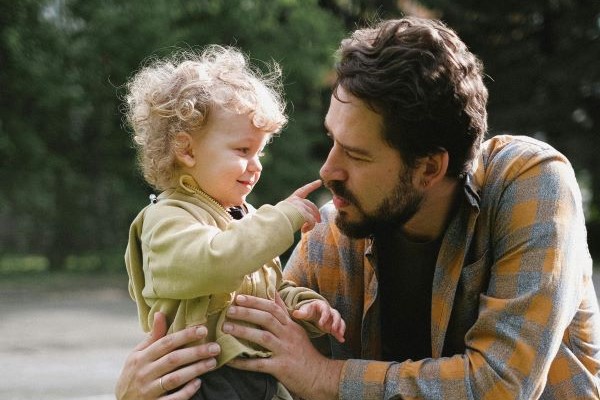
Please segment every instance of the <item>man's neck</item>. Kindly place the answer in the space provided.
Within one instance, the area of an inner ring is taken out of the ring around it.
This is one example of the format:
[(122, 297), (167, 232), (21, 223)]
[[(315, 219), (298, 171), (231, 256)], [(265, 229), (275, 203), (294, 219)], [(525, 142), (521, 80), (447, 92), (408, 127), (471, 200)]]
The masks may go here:
[(406, 236), (412, 240), (417, 241), (428, 241), (435, 240), (443, 234), (451, 218), (456, 211), (461, 187), (461, 183), (458, 179), (447, 177), (435, 185), (426, 188), (420, 209), (403, 227), (403, 231)]

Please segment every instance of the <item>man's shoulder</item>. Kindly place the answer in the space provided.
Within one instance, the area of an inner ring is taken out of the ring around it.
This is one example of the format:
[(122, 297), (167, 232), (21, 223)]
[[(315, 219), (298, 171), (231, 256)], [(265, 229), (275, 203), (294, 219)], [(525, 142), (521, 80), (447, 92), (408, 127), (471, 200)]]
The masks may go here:
[(474, 174), (478, 181), (484, 180), (509, 178), (514, 175), (518, 175), (523, 168), (529, 168), (534, 165), (548, 165), (547, 162), (558, 162), (565, 165), (570, 169), (570, 164), (567, 158), (552, 146), (547, 143), (532, 137), (517, 135), (499, 135), (486, 140), (482, 145), (480, 154), (474, 166)]
[(481, 193), (486, 192), (489, 199), (492, 193), (502, 193), (507, 186), (520, 182), (530, 188), (534, 185), (556, 185), (564, 179), (572, 180), (573, 171), (568, 159), (551, 145), (535, 138), (526, 136), (508, 135), (499, 135), (486, 140), (482, 145), (480, 154), (474, 166), (471, 183), (476, 192)]
[(491, 137), (482, 144), (482, 157), (488, 161), (497, 160), (507, 160), (516, 159), (529, 156), (531, 157), (544, 154), (551, 154), (558, 155), (561, 153), (549, 144), (536, 138), (522, 135), (512, 135), (504, 134)]

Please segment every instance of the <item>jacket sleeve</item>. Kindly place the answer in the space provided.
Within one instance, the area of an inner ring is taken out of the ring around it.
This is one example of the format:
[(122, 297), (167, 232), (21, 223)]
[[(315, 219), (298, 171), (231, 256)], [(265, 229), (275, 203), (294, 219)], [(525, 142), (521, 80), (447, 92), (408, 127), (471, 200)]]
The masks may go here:
[[(479, 311), (477, 320), (465, 336), (466, 352), (451, 357), (395, 363), (348, 359), (343, 370), (340, 385), (340, 399), (371, 398), (467, 399), (538, 398), (545, 388), (550, 367), (560, 347), (563, 336), (581, 301), (582, 271), (590, 266), (580, 194), (572, 168), (562, 155), (548, 147), (525, 147), (529, 150), (512, 149), (487, 174), (495, 180), (487, 183), (483, 193), (491, 218), (490, 236), (492, 256), (489, 284), (486, 291), (479, 295)], [(566, 368), (564, 385), (571, 385), (576, 396), (576, 376)]]
[[(321, 300), (326, 301), (324, 297), (312, 290), (304, 287), (299, 287), (294, 284), (294, 282), (287, 280), (283, 280), (279, 289), (279, 293), (287, 308), (290, 315), (293, 311), (298, 309), (303, 305), (316, 300)], [(317, 325), (309, 321), (294, 319), (294, 321), (301, 325), (307, 332), (310, 338), (312, 338), (320, 336), (324, 334)]]
[(164, 298), (187, 299), (211, 294), (232, 292), (238, 288), (244, 276), (258, 269), (291, 246), (294, 239), (294, 232), (300, 228), (304, 220), (301, 214), (291, 205), (281, 201), (276, 206), (266, 205), (240, 220), (232, 221), (224, 231), (207, 223), (203, 223), (192, 217), (188, 211), (179, 207), (163, 206), (162, 210), (151, 216), (147, 215), (144, 224), (148, 224), (147, 234), (143, 239), (147, 261), (152, 276), (152, 287), (156, 296)]

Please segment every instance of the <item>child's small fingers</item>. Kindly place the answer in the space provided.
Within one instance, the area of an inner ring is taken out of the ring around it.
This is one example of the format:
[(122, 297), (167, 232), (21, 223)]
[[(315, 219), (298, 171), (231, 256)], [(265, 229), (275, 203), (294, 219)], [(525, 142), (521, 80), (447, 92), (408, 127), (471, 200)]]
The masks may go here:
[(345, 341), (344, 337), (345, 329), (345, 325), (342, 320), (342, 322), (336, 329), (332, 329), (335, 333), (334, 332), (334, 336), (338, 341), (338, 342), (342, 343)]
[(338, 332), (341, 326), (340, 324), (340, 320), (336, 318), (333, 318), (332, 327), (331, 326), (332, 331), (334, 331)]
[(311, 214), (316, 222), (321, 222), (321, 216), (318, 208), (315, 204), (311, 202), (308, 206), (310, 210)]
[(306, 222), (302, 225), (301, 232), (304, 233), (308, 232), (314, 228), (315, 224), (315, 223)]
[(297, 318), (295, 319), (300, 319), (302, 320), (306, 318), (306, 312), (303, 310), (294, 310), (292, 313), (292, 317)]
[(302, 319), (309, 320), (316, 318), (316, 311), (313, 303), (308, 303), (299, 308), (301, 309), (300, 310), (304, 312), (304, 318)]
[(319, 325), (324, 326), (329, 326), (331, 325), (332, 317), (330, 312), (328, 311), (330, 310), (323, 310), (319, 321)]
[(297, 197), (305, 198), (312, 192), (317, 189), (322, 185), (322, 181), (320, 179), (309, 183), (297, 189), (294, 193), (294, 195), (299, 196)]
[(340, 313), (335, 309), (333, 309), (331, 310), (333, 322), (333, 326), (336, 330), (340, 325), (340, 324), (343, 320), (341, 317)]

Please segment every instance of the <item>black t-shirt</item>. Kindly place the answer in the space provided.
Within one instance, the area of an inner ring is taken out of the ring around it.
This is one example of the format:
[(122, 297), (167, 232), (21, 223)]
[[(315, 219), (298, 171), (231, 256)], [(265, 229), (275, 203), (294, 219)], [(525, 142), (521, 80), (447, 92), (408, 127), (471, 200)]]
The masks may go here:
[(438, 253), (441, 243), (441, 238), (430, 242), (423, 243), (411, 241), (400, 232), (387, 232), (375, 236), (375, 250), (377, 254), (382, 344), (382, 356), (385, 361), (403, 361), (407, 359), (418, 360), (431, 357), (431, 298), (433, 277)]

